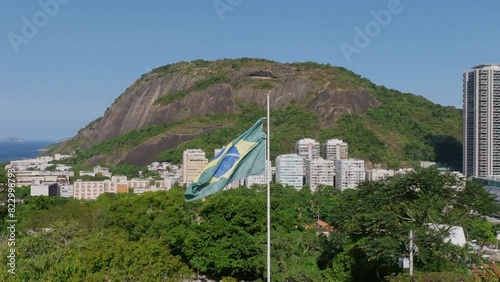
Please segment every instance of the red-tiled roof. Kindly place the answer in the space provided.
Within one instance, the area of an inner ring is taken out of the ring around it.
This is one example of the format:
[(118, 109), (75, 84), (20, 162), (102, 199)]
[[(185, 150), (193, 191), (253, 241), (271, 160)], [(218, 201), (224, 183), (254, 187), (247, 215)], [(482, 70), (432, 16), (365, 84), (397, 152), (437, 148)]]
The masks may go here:
[(325, 227), (329, 226), (329, 224), (321, 220), (317, 220), (317, 224), (321, 227)]

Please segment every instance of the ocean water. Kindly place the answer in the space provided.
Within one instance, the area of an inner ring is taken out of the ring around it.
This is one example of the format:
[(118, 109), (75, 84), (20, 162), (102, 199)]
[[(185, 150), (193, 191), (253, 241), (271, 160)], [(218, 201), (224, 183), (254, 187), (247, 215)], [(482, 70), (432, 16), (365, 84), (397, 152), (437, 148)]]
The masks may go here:
[(0, 162), (5, 162), (13, 160), (23, 159), (36, 157), (42, 153), (40, 150), (45, 148), (49, 145), (55, 143), (52, 141), (27, 141), (25, 142), (0, 142)]

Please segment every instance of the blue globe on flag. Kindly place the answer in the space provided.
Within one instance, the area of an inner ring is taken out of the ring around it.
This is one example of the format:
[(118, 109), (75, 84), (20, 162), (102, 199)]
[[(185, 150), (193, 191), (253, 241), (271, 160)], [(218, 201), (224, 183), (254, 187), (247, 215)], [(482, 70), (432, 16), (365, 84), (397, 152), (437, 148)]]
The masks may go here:
[(233, 146), (234, 147), (231, 147), (222, 161), (219, 167), (216, 172), (215, 171), (214, 177), (219, 177), (223, 175), (227, 172), (233, 167), (240, 157), (240, 154), (237, 148)]

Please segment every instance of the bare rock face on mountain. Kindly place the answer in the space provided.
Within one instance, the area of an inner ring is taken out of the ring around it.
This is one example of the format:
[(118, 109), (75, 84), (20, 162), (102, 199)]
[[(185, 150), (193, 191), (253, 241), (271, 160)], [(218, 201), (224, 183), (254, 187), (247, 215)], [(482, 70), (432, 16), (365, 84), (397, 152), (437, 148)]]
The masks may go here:
[[(200, 90), (189, 90), (195, 83), (211, 77), (224, 71), (215, 72), (209, 67), (197, 67), (191, 63), (182, 63), (175, 65), (179, 70), (172, 70), (163, 76), (161, 69), (145, 75), (126, 90), (106, 112), (102, 118), (96, 123), (88, 126), (79, 133), (96, 143), (122, 135), (130, 131), (137, 130), (152, 125), (182, 120), (194, 116), (202, 116), (208, 113), (218, 113), (237, 112), (239, 108), (235, 101), (240, 100), (246, 103), (255, 103), (261, 107), (265, 107), (265, 93), (271, 90), (271, 107), (283, 107), (289, 105), (292, 101), (298, 103), (307, 102), (306, 107), (315, 112), (326, 121), (332, 121), (346, 113), (360, 113), (370, 108), (377, 106), (377, 101), (366, 91), (353, 89), (349, 87), (340, 87), (327, 80), (317, 81), (314, 76), (319, 72), (328, 72), (328, 70), (302, 70), (297, 66), (267, 62), (258, 63), (250, 62), (247, 67), (244, 63), (239, 70), (228, 69), (225, 73), (226, 79)], [(179, 99), (163, 105), (156, 102), (161, 96), (177, 94), (186, 91), (191, 92)], [(337, 69), (331, 68), (332, 74)], [(189, 73), (184, 69), (192, 69)]]
[(147, 83), (141, 80), (138, 81), (121, 95), (117, 100), (105, 113), (98, 123), (89, 128), (87, 127), (79, 133), (85, 135), (94, 142), (97, 143), (119, 136), (131, 131), (141, 129), (151, 125), (160, 124), (169, 122), (182, 120), (194, 116), (200, 116), (211, 113), (235, 112), (238, 108), (232, 100), (232, 93), (231, 88), (224, 84), (212, 86), (208, 89), (194, 93), (167, 105), (162, 105), (155, 103), (160, 96), (174, 93), (178, 93), (186, 89), (196, 81), (196, 79), (183, 74), (174, 74), (163, 77), (158, 77)]
[[(59, 146), (56, 151), (70, 151), (76, 147), (82, 150), (133, 131), (139, 130), (150, 126), (180, 121), (193, 117), (221, 113), (238, 113), (241, 104), (255, 104), (264, 110), (266, 102), (266, 93), (270, 93), (272, 108), (282, 108), (292, 104), (298, 105), (316, 114), (322, 124), (331, 124), (345, 113), (361, 113), (378, 105), (378, 101), (367, 91), (361, 87), (349, 83), (349, 77), (361, 78), (346, 69), (310, 63), (283, 64), (259, 59), (227, 59), (211, 62), (201, 61), (183, 62), (158, 68), (136, 80), (106, 111), (103, 116), (79, 131), (73, 139)], [(114, 157), (113, 163), (130, 163), (142, 165), (154, 160), (156, 155), (163, 150), (174, 147), (199, 134), (176, 136), (172, 134), (141, 145), (133, 150)], [(97, 157), (90, 163), (98, 163), (101, 159)], [(149, 152), (147, 156), (139, 152)]]

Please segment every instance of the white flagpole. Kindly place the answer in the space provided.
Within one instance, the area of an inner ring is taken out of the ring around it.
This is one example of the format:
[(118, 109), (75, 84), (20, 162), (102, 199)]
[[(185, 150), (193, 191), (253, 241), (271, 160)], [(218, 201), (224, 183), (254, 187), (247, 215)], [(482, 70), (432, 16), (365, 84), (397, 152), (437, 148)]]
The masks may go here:
[(270, 155), (270, 96), (268, 91), (267, 96), (267, 159), (266, 164), (267, 168), (267, 282), (271, 282), (271, 232), (270, 211), (270, 184), (272, 176), (271, 174)]

